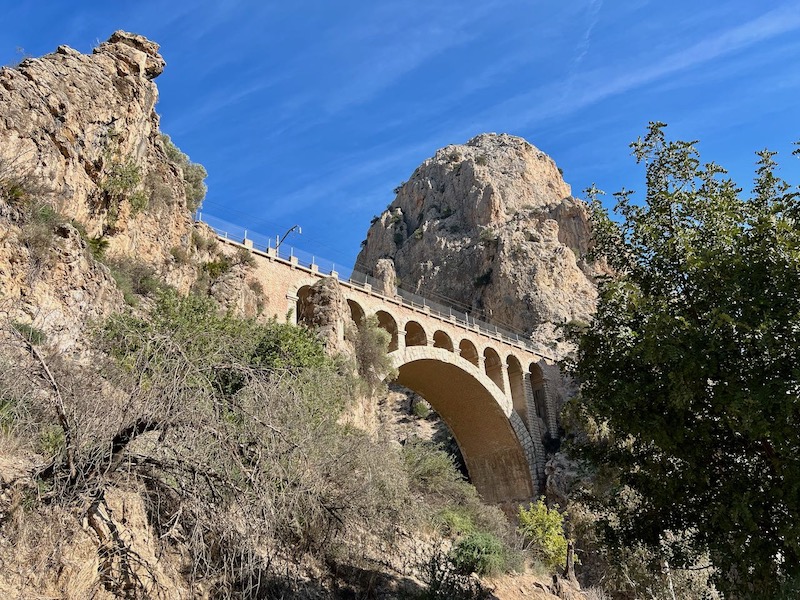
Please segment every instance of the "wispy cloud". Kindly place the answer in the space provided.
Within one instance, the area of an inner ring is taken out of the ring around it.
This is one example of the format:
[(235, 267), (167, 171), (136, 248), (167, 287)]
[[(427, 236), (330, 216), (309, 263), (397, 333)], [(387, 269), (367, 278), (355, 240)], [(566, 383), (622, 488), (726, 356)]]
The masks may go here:
[(574, 57), (570, 66), (570, 77), (576, 71), (589, 51), (591, 44), (592, 33), (598, 22), (603, 4), (603, 0), (590, 0), (587, 13), (587, 25), (583, 35), (576, 49)]
[(568, 81), (555, 82), (528, 93), (519, 95), (487, 111), (481, 120), (490, 120), (496, 114), (506, 114), (505, 121), (512, 121), (519, 127), (570, 114), (606, 99), (640, 88), (669, 76), (678, 74), (746, 49), (759, 43), (779, 36), (800, 29), (800, 12), (793, 1), (768, 12), (744, 24), (710, 36), (703, 40), (655, 61), (620, 72), (615, 65), (575, 75), (580, 93), (568, 94), (562, 102), (553, 102), (553, 98), (561, 97), (565, 85), (572, 87)]
[(361, 54), (348, 72), (343, 74), (343, 80), (323, 105), (328, 113), (335, 113), (368, 102), (380, 93), (393, 85), (406, 75), (445, 52), (470, 41), (476, 36), (474, 25), (498, 8), (498, 2), (486, 1), (476, 8), (464, 12), (456, 2), (432, 3), (421, 12), (409, 15), (408, 11), (377, 9), (366, 17), (360, 31), (344, 33), (342, 42), (355, 43)]

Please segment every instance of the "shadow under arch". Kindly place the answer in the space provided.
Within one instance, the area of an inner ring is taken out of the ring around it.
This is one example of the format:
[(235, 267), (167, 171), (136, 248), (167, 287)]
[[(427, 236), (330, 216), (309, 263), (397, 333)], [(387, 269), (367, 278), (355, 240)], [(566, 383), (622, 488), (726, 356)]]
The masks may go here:
[(427, 335), (422, 325), (415, 321), (408, 321), (405, 327), (405, 346), (423, 346), (427, 345), (428, 341)]
[(350, 310), (350, 314), (351, 318), (358, 328), (361, 328), (364, 323), (366, 318), (364, 310), (359, 303), (351, 299), (347, 299), (347, 303)]
[(509, 379), (510, 391), (515, 411), (526, 425), (528, 422), (528, 410), (525, 391), (523, 370), (520, 362), (515, 356), (509, 355), (507, 359), (507, 371)]
[(389, 352), (397, 351), (398, 347), (398, 329), (397, 322), (391, 314), (382, 310), (378, 310), (375, 314), (378, 320), (378, 325), (389, 333), (391, 337), (388, 348)]
[(454, 352), (454, 346), (452, 340), (448, 334), (441, 330), (437, 330), (434, 334), (433, 339), (434, 343), (434, 347), (446, 349), (450, 352)]
[(423, 396), (441, 416), (451, 431), (459, 446), (472, 482), (484, 500), (516, 512), (517, 504), (528, 502), (535, 494), (535, 486), (531, 476), (531, 468), (512, 424), (513, 408), (511, 402), (481, 370), (468, 361), (445, 349), (426, 346), (414, 346), (389, 353), (394, 367), (398, 369), (397, 383), (409, 388)]
[(314, 326), (310, 316), (313, 315), (313, 307), (310, 302), (309, 298), (312, 286), (310, 285), (303, 285), (297, 290), (296, 294), (297, 298), (295, 308), (295, 320), (296, 324), (301, 325)]
[(505, 391), (503, 376), (504, 365), (497, 351), (490, 347), (487, 347), (484, 351), (484, 366), (486, 375), (494, 382), (501, 391)]
[(463, 339), (459, 344), (459, 355), (467, 360), (476, 367), (480, 367), (480, 359), (475, 345), (469, 339)]

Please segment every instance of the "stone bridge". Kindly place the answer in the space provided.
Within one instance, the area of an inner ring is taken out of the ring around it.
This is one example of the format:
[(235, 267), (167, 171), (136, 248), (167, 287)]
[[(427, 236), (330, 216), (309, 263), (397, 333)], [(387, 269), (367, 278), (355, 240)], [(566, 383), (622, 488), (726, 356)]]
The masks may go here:
[(255, 258), (255, 268), (251, 274), (264, 287), (264, 314), (295, 322), (311, 286), (324, 277), (338, 278), (355, 324), (362, 323), (367, 316), (375, 315), (380, 326), (391, 334), (390, 357), (399, 374), (395, 381), (423, 396), (446, 422), (459, 446), (472, 482), (486, 502), (509, 506), (526, 502), (541, 492), (544, 473), (544, 442), (551, 432), (555, 435), (557, 425), (554, 399), (548, 388), (547, 374), (557, 374), (553, 358), (530, 341), (477, 320), (394, 288), (388, 294), (366, 276), (342, 278), (335, 271), (323, 273), (316, 263), (302, 264), (296, 256), (280, 256), (276, 249), (256, 250), (248, 238), (241, 243), (220, 237), (230, 247), (243, 247), (251, 250)]

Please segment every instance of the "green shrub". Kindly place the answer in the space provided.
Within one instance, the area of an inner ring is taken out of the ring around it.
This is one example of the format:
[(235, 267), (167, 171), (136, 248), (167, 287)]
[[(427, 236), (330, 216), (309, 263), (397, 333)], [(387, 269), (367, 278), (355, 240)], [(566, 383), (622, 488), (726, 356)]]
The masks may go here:
[(134, 215), (147, 209), (150, 202), (150, 198), (146, 192), (139, 190), (131, 194), (129, 198), (129, 202), (131, 206), (131, 214)]
[(488, 159), (486, 155), (484, 154), (480, 154), (482, 155), (477, 156), (475, 160), (476, 164), (480, 165), (481, 166), (486, 166), (488, 163)]
[(198, 251), (202, 252), (204, 251), (213, 254), (217, 253), (219, 249), (219, 243), (215, 237), (206, 237), (197, 230), (193, 230), (191, 238), (192, 244)]
[(145, 191), (138, 189), (142, 180), (141, 169), (131, 157), (123, 161), (118, 158), (111, 158), (116, 153), (112, 148), (116, 147), (115, 137), (112, 135), (106, 154), (110, 161), (110, 166), (106, 175), (99, 185), (99, 189), (104, 193), (107, 200), (107, 222), (110, 227), (114, 227), (118, 218), (121, 204), (125, 201), (129, 202), (132, 215), (137, 213), (147, 208), (149, 204), (149, 196)]
[(104, 236), (95, 237), (86, 239), (87, 245), (91, 255), (96, 260), (102, 260), (102, 259), (109, 244), (109, 242)]
[(255, 365), (267, 367), (273, 370), (290, 370), (321, 369), (332, 365), (331, 359), (327, 355), (322, 344), (314, 332), (306, 328), (273, 320), (265, 328), (254, 349), (251, 360)]
[(233, 265), (230, 259), (226, 256), (222, 256), (217, 260), (204, 263), (202, 268), (212, 280), (216, 280), (229, 271)]
[(481, 231), (479, 235), (479, 240), (481, 244), (485, 245), (489, 245), (496, 244), (500, 235), (494, 230), (488, 227), (484, 227)]
[(57, 227), (65, 222), (64, 218), (49, 204), (42, 203), (30, 205), (26, 218), (26, 222), (22, 225), (20, 238), (22, 242), (29, 250), (32, 260), (36, 263), (43, 263), (48, 256), (54, 242), (54, 233)]
[(498, 538), (491, 534), (483, 532), (472, 532), (457, 542), (448, 555), (458, 571), (463, 574), (475, 573), (480, 576), (495, 575), (505, 572), (507, 568), (506, 550), (504, 545)]
[(15, 321), (12, 324), (13, 328), (25, 338), (31, 345), (40, 345), (45, 343), (47, 339), (46, 334), (37, 328), (29, 324)]
[(206, 170), (201, 164), (191, 163), (184, 168), (184, 181), (186, 189), (187, 207), (193, 212), (200, 208), (207, 192), (207, 187), (204, 181), (208, 175)]
[(422, 227), (418, 227), (414, 232), (413, 236), (415, 240), (421, 240), (423, 236), (424, 233)]
[(258, 296), (264, 296), (264, 290), (263, 286), (260, 281), (254, 279), (250, 279), (247, 283), (248, 288), (252, 291)]
[(124, 162), (113, 162), (105, 178), (100, 185), (100, 189), (107, 193), (113, 200), (121, 200), (127, 198), (135, 189), (141, 181), (141, 174), (140, 169), (131, 158)]
[(233, 260), (234, 264), (238, 264), (243, 265), (249, 267), (255, 267), (256, 263), (255, 257), (251, 251), (247, 248), (239, 247), (237, 249)]
[(430, 416), (432, 411), (430, 405), (426, 401), (422, 400), (417, 400), (412, 406), (412, 411), (413, 415), (421, 419), (426, 419)]
[(50, 425), (45, 427), (40, 431), (37, 449), (45, 455), (49, 457), (58, 455), (64, 447), (65, 441), (64, 433), (61, 427), (54, 425)]
[(176, 263), (182, 265), (188, 265), (191, 261), (189, 254), (186, 249), (179, 246), (175, 246), (170, 249), (170, 253)]
[(188, 209), (193, 212), (200, 208), (207, 192), (207, 187), (204, 181), (208, 175), (206, 169), (200, 164), (191, 162), (190, 157), (177, 148), (168, 135), (161, 133), (160, 137), (167, 157), (171, 162), (180, 167), (182, 170)]
[(27, 190), (21, 182), (9, 178), (0, 179), (0, 198), (12, 205), (18, 205), (24, 203), (29, 197)]
[(416, 596), (417, 600), (484, 600), (491, 597), (490, 592), (478, 581), (471, 577), (470, 573), (464, 574), (454, 565), (450, 556), (442, 551), (436, 550), (425, 563), (421, 565), (420, 574), (422, 581), (427, 585), (427, 589)]
[(443, 450), (436, 444), (417, 439), (411, 439), (403, 446), (403, 459), (412, 487), (418, 491), (429, 496), (438, 496), (446, 500), (450, 503), (460, 504), (469, 496), (473, 488), (465, 481), (463, 476), (456, 467), (453, 457)]
[(139, 302), (137, 296), (152, 296), (163, 287), (154, 269), (147, 264), (128, 258), (117, 258), (106, 261), (112, 276), (121, 292), (126, 303), (133, 306)]
[(475, 524), (472, 516), (470, 512), (467, 508), (460, 506), (448, 506), (437, 513), (436, 520), (441, 526), (445, 534), (456, 536), (469, 534), (475, 532)]
[(165, 181), (165, 176), (163, 173), (163, 167), (158, 168), (148, 172), (145, 178), (144, 185), (146, 192), (149, 197), (148, 205), (153, 206), (168, 206), (174, 202), (174, 194), (172, 189)]
[(545, 505), (543, 496), (535, 503), (531, 503), (527, 509), (521, 505), (518, 515), (519, 522), (518, 529), (526, 541), (526, 549), (538, 560), (552, 569), (565, 566), (567, 554), (567, 541), (564, 534), (563, 517), (556, 506), (550, 509)]
[(263, 285), (259, 281), (255, 280), (249, 280), (247, 284), (249, 288), (256, 296), (256, 310), (258, 315), (262, 314), (265, 308), (264, 291)]
[(388, 356), (388, 349), (391, 339), (391, 335), (379, 326), (377, 317), (373, 315), (365, 319), (361, 326), (357, 328), (355, 338), (355, 348), (357, 369), (360, 376), (371, 390), (375, 389), (385, 380), (394, 378), (396, 373)]
[(4, 397), (0, 395), (0, 433), (7, 434), (11, 432), (17, 417), (16, 416), (16, 403), (13, 399)]

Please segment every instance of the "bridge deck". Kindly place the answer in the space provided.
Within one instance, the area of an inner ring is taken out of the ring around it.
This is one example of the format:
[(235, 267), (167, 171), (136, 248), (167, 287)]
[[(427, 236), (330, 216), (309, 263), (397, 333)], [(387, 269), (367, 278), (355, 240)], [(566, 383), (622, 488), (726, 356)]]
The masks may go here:
[(415, 312), (428, 318), (437, 320), (514, 348), (539, 358), (555, 361), (555, 357), (545, 349), (543, 345), (524, 335), (483, 321), (474, 317), (468, 313), (430, 300), (420, 295), (397, 288), (395, 296), (387, 296), (377, 291), (377, 282), (369, 276), (353, 270), (348, 278), (342, 278), (335, 268), (327, 272), (322, 271), (313, 258), (304, 264), (298, 256), (294, 255), (294, 248), (290, 249), (288, 255), (281, 256), (280, 251), (270, 247), (263, 251), (253, 247), (246, 242), (240, 242), (218, 233), (219, 240), (232, 246), (248, 249), (255, 255), (273, 262), (318, 278), (335, 277), (341, 285), (354, 291), (382, 300), (388, 306), (401, 307)]

